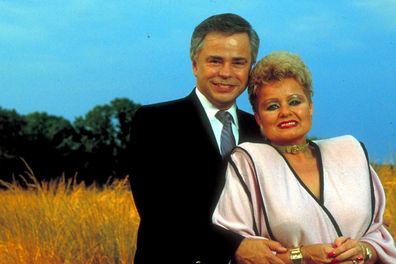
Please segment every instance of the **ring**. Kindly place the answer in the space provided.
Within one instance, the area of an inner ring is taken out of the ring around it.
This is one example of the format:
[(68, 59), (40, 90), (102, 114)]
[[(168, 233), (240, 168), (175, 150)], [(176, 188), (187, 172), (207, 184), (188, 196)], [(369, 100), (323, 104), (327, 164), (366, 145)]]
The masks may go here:
[(352, 263), (355, 264), (359, 264), (359, 261), (357, 260), (352, 260)]

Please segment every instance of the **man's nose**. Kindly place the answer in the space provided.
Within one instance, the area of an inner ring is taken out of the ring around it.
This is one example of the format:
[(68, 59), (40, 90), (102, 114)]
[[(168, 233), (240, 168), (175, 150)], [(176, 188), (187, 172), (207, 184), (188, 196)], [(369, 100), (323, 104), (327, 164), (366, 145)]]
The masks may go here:
[(232, 68), (230, 64), (228, 63), (227, 63), (223, 64), (223, 65), (219, 71), (219, 76), (224, 77), (222, 78), (227, 78), (231, 76), (232, 74)]

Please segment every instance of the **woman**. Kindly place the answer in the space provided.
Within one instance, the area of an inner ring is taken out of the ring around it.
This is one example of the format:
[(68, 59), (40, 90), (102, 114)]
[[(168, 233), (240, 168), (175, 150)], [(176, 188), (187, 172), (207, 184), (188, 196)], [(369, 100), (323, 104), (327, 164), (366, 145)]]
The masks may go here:
[(280, 259), (287, 263), (396, 263), (396, 251), (393, 239), (382, 223), (385, 200), (383, 188), (376, 173), (369, 164), (364, 146), (352, 136), (344, 136), (325, 140), (311, 141), (306, 138), (312, 124), (313, 104), (311, 98), (313, 94), (311, 76), (309, 70), (297, 55), (282, 51), (272, 53), (258, 62), (252, 72), (248, 90), (255, 117), (268, 143), (244, 143), (235, 148), (230, 158), (225, 186), (213, 215), (213, 223), (246, 236), (278, 241), (289, 250), (285, 253), (276, 254)]

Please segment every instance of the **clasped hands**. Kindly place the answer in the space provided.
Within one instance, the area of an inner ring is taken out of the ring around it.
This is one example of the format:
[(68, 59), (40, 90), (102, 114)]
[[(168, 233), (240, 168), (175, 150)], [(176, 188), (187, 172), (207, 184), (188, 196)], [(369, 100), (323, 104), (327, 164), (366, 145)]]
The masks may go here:
[[(319, 244), (305, 245), (301, 247), (304, 258), (305, 264), (340, 263), (340, 264), (363, 263), (365, 254), (363, 251), (362, 242), (345, 237), (339, 237), (331, 244)], [(235, 254), (235, 261), (239, 264), (286, 264), (291, 263), (289, 259), (289, 250), (276, 241), (252, 238), (245, 238), (241, 243)]]

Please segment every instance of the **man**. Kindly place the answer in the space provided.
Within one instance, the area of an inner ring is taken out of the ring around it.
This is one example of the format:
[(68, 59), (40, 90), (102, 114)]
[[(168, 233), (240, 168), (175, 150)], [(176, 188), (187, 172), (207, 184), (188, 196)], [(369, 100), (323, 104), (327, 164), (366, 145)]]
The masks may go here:
[[(246, 20), (234, 14), (220, 14), (208, 18), (196, 27), (192, 35), (190, 51), (193, 72), (196, 78), (196, 87), (187, 97), (174, 101), (141, 107), (134, 116), (132, 127), (132, 156), (131, 187), (141, 219), (138, 236), (135, 264), (168, 263), (228, 263), (237, 249), (246, 252), (239, 247), (243, 237), (224, 230), (215, 229), (211, 222), (211, 216), (224, 182), (225, 159), (228, 155), (230, 142), (258, 141), (261, 137), (259, 130), (252, 115), (237, 109), (234, 101), (246, 88), (249, 72), (256, 59), (259, 43), (257, 34)], [(215, 116), (220, 109), (232, 114), (231, 128)]]

